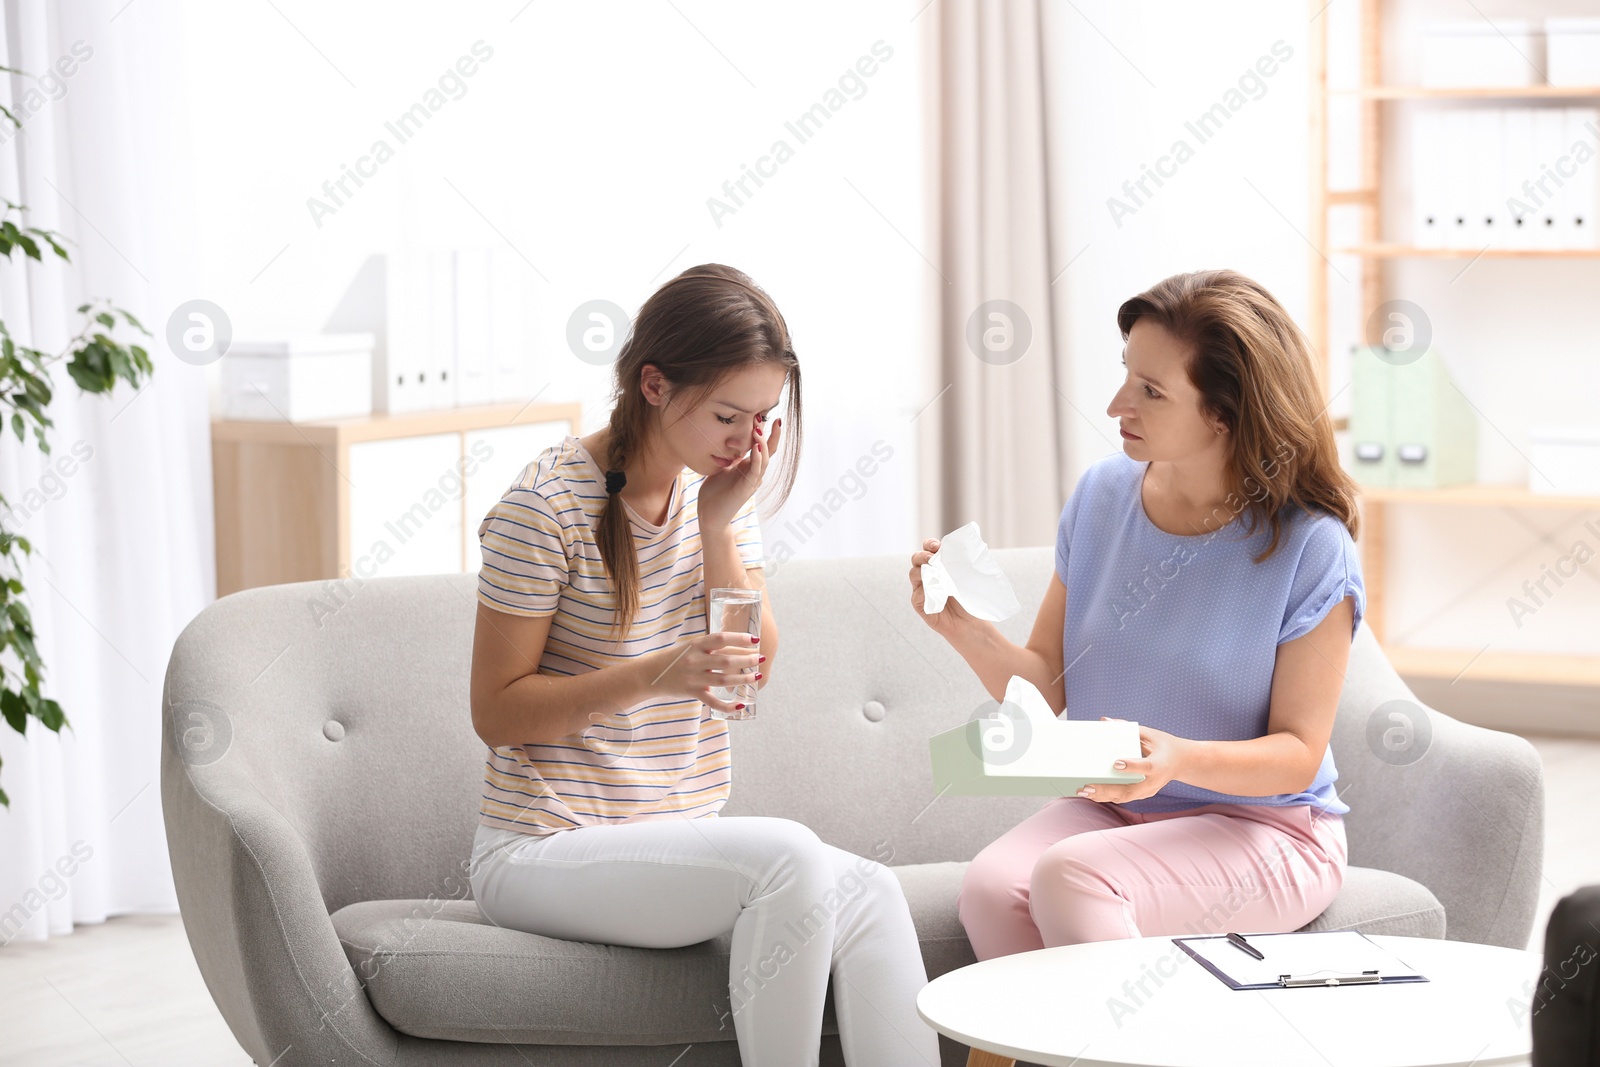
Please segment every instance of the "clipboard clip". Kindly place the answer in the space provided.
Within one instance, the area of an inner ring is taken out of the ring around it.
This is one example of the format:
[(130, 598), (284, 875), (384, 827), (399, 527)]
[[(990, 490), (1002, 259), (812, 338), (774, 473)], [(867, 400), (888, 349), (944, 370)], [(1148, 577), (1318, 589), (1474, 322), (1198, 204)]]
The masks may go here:
[(1370, 970), (1354, 974), (1319, 977), (1308, 975), (1298, 976), (1280, 975), (1277, 982), (1280, 987), (1340, 986), (1354, 984), (1381, 984), (1381, 976), (1377, 970)]

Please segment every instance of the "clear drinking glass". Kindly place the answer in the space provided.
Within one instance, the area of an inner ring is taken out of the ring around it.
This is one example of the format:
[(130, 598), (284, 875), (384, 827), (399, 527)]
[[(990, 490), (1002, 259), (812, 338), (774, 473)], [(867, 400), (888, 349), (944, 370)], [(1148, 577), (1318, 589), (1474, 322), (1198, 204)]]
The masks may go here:
[[(714, 587), (710, 592), (709, 633), (725, 632), (746, 633), (759, 638), (761, 614), (761, 590), (732, 587)], [(716, 719), (735, 720), (751, 719), (755, 716), (757, 685), (752, 681), (729, 686), (711, 687), (712, 696), (729, 703), (744, 703), (744, 708), (725, 712), (713, 706), (709, 708), (711, 716)]]

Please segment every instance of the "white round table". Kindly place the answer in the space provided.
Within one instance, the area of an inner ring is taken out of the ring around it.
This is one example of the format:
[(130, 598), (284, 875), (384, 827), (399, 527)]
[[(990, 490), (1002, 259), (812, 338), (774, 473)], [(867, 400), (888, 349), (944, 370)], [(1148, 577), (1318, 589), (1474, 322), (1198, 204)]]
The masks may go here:
[(1533, 990), (1542, 961), (1538, 953), (1448, 940), (1372, 935), (1370, 939), (1400, 959), (1429, 982), (1253, 990), (1232, 990), (1167, 937), (1106, 941), (1014, 954), (963, 967), (927, 983), (916, 1000), (920, 1016), (932, 1027), (975, 1050), (969, 1063), (996, 1064), (1011, 1059), (1058, 1067), (1480, 1067), (1528, 1063)]

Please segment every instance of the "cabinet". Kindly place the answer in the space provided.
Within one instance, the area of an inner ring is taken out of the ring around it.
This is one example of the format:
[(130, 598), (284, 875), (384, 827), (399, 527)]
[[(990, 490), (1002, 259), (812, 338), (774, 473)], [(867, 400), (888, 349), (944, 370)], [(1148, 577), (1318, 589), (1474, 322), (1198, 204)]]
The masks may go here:
[(215, 420), (212, 424), (218, 596), (262, 585), (322, 579), (475, 572), (482, 564), (476, 526), (517, 475), (542, 450), (579, 430), (578, 403), (480, 406), (304, 423)]
[[(1382, 84), (1382, 0), (1361, 0), (1360, 84), (1352, 88), (1331, 90), (1328, 81), (1328, 26), (1326, 0), (1310, 0), (1310, 230), (1309, 235), (1311, 296), (1308, 331), (1318, 356), (1318, 369), (1326, 395), (1328, 382), (1330, 253), (1354, 254), (1361, 261), (1360, 318), (1373, 331), (1374, 312), (1386, 301), (1385, 265), (1402, 258), (1594, 259), (1600, 256), (1600, 249), (1419, 248), (1412, 234), (1397, 242), (1390, 234), (1381, 210), (1384, 171), (1383, 132), (1386, 115), (1398, 106), (1428, 107), (1430, 101), (1472, 99), (1509, 102), (1535, 100), (1576, 101), (1600, 99), (1600, 87), (1555, 86), (1432, 88)], [(1360, 543), (1368, 600), (1366, 622), (1382, 643), (1385, 636), (1385, 525), (1390, 508), (1429, 507), (1600, 510), (1600, 496), (1558, 496), (1532, 493), (1523, 485), (1472, 484), (1437, 489), (1364, 487), (1360, 492), (1363, 528)], [(1414, 648), (1384, 642), (1384, 650), (1398, 671), (1409, 677), (1536, 683), (1600, 687), (1600, 657), (1467, 648)], [(1356, 188), (1331, 188), (1328, 160), (1329, 100), (1337, 95), (1355, 98), (1359, 107), (1360, 178)], [(1339, 207), (1354, 207), (1360, 215), (1359, 240), (1354, 246), (1329, 248), (1329, 212)], [(1368, 335), (1365, 344), (1380, 344), (1380, 337)]]

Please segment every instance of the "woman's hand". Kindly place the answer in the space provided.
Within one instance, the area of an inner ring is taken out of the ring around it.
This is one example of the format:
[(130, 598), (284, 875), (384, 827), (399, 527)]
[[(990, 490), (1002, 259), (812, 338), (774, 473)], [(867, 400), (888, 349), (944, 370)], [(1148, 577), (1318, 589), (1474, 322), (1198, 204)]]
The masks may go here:
[[(1122, 784), (1104, 783), (1086, 786), (1076, 795), (1102, 803), (1119, 803), (1152, 797), (1170, 781), (1181, 780), (1189, 756), (1200, 742), (1141, 725), (1139, 729), (1141, 749), (1145, 759), (1116, 761), (1115, 768), (1145, 775), (1142, 782)], [(1102, 721), (1127, 721), (1120, 719), (1102, 716)]]
[(935, 537), (923, 541), (923, 550), (914, 553), (911, 559), (910, 579), (911, 585), (911, 602), (918, 616), (936, 632), (949, 640), (977, 620), (963, 608), (955, 598), (948, 598), (944, 607), (940, 612), (929, 614), (924, 611), (926, 596), (921, 575), (921, 567), (928, 562), (938, 550), (940, 543)]
[(707, 477), (701, 484), (698, 500), (698, 512), (702, 528), (720, 528), (728, 526), (762, 481), (772, 455), (776, 450), (782, 435), (782, 419), (778, 418), (764, 439), (760, 433), (761, 423), (753, 423), (749, 452), (727, 468)]
[(646, 655), (640, 661), (647, 674), (649, 692), (653, 695), (695, 699), (708, 706), (725, 711), (735, 710), (735, 703), (717, 699), (711, 695), (711, 687), (725, 687), (754, 681), (762, 676), (757, 670), (764, 658), (756, 649), (756, 639), (746, 632), (720, 632), (699, 635)]

